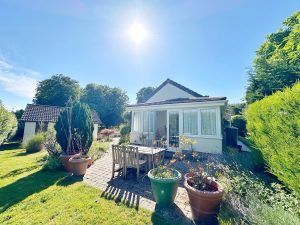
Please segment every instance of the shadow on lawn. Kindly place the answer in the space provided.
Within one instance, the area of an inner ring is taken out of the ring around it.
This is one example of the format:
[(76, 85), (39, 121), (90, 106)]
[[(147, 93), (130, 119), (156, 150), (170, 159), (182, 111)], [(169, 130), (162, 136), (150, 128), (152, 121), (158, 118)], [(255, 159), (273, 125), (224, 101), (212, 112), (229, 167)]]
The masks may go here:
[(0, 189), (0, 213), (4, 211), (10, 207), (18, 203), (26, 198), (31, 195), (39, 192), (45, 189), (58, 182), (58, 185), (66, 186), (78, 181), (78, 180), (71, 177), (67, 177), (67, 173), (63, 172), (53, 171), (45, 171), (41, 170), (15, 181), (15, 182), (1, 188)]
[(0, 146), (0, 151), (3, 150), (13, 150), (20, 149), (21, 147), (21, 143), (19, 142), (12, 142), (8, 143), (5, 143)]

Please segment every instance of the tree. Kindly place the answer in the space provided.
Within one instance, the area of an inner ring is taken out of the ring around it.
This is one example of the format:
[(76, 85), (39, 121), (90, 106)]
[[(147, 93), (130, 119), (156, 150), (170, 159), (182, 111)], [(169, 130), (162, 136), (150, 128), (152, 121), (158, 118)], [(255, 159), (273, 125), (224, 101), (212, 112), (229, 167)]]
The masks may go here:
[(20, 120), (24, 112), (24, 110), (22, 109), (18, 110), (17, 109), (14, 113), (16, 117), (16, 118), (18, 121), (16, 133), (13, 138), (14, 140), (18, 140), (22, 139), (24, 131), (25, 123), (25, 122)]
[(300, 47), (300, 10), (283, 22), (283, 27), (276, 32), (271, 34), (266, 37), (266, 41), (262, 44), (256, 54), (256, 58), (254, 59), (253, 66), (248, 72), (248, 84), (245, 98), (248, 104), (265, 97), (273, 93), (286, 87), (292, 86), (300, 77), (300, 59), (299, 55)]
[(126, 92), (118, 88), (112, 88), (108, 86), (104, 85), (93, 84), (89, 84), (83, 89), (82, 94), (81, 101), (89, 105), (91, 109), (94, 109), (98, 114), (102, 122), (105, 127), (109, 127), (119, 125), (122, 121), (122, 115), (125, 110), (128, 99)]
[(61, 112), (56, 123), (54, 127), (56, 131), (56, 138), (62, 149), (67, 155), (75, 153), (81, 152), (86, 155), (92, 143), (93, 137), (92, 138), (93, 128), (93, 124), (92, 115), (88, 105), (78, 102), (73, 102)]
[(0, 145), (12, 135), (16, 129), (17, 125), (17, 120), (14, 114), (10, 112), (7, 111), (2, 104), (1, 100), (0, 103)]
[(39, 82), (37, 86), (36, 91), (35, 97), (33, 101), (36, 104), (46, 105), (61, 106), (66, 106), (67, 102), (71, 99), (72, 100), (79, 100), (80, 96), (81, 93), (80, 88), (78, 81), (74, 80), (67, 76), (61, 75), (63, 74), (57, 74), (59, 75), (54, 75), (50, 78)]
[(136, 97), (137, 103), (142, 103), (146, 101), (153, 93), (156, 88), (154, 87), (145, 87), (141, 88), (137, 93), (137, 96)]

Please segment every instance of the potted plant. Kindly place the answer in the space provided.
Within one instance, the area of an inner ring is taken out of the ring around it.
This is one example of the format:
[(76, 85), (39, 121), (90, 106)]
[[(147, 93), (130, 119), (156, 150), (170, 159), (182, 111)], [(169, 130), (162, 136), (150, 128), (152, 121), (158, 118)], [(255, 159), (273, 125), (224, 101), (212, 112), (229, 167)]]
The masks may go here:
[(152, 191), (156, 202), (159, 205), (163, 207), (167, 207), (173, 204), (177, 192), (178, 186), (178, 184), (181, 178), (181, 173), (178, 171), (172, 168), (169, 166), (175, 162), (172, 158), (168, 166), (161, 165), (156, 168), (152, 169), (148, 172), (148, 176), (150, 180), (151, 184)]
[[(218, 212), (221, 201), (224, 194), (224, 189), (222, 185), (216, 181), (214, 177), (207, 175), (210, 168), (208, 164), (205, 172), (198, 159), (198, 153), (194, 152), (193, 151), (192, 156), (198, 162), (197, 166), (191, 166), (193, 165), (185, 160), (185, 155), (177, 152), (177, 157), (182, 158), (189, 169), (189, 173), (184, 175), (184, 186), (188, 194), (190, 204), (193, 218), (195, 221), (199, 221), (216, 214)], [(179, 137), (185, 145), (190, 145), (191, 149), (195, 141), (183, 136)]]
[(56, 134), (56, 138), (61, 147), (63, 152), (60, 157), (62, 162), (62, 164), (66, 171), (73, 171), (70, 163), (70, 159), (76, 156), (77, 160), (78, 157), (83, 158), (87, 161), (87, 153), (92, 143), (92, 137), (93, 127), (92, 116), (90, 110), (88, 106), (79, 102), (71, 102), (66, 109), (61, 112), (55, 125)]

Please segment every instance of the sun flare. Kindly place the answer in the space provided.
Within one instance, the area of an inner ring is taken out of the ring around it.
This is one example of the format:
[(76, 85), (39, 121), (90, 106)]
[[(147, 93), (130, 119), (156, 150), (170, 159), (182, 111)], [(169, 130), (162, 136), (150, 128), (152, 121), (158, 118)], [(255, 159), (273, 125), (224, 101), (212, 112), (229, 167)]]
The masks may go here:
[(134, 42), (139, 43), (143, 42), (147, 35), (147, 33), (143, 26), (140, 24), (135, 24), (131, 26), (128, 33), (130, 37)]

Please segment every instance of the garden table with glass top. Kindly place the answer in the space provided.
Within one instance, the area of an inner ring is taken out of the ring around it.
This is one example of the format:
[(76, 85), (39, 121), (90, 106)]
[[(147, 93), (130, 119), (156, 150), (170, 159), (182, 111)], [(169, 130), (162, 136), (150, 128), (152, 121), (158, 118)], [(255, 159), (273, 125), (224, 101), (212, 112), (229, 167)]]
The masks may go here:
[(156, 156), (162, 156), (162, 155), (166, 150), (166, 148), (151, 147), (147, 146), (133, 145), (129, 145), (127, 146), (133, 147), (137, 147), (138, 149), (139, 155), (142, 155), (146, 157), (147, 161), (147, 167), (148, 171), (154, 167), (154, 163), (153, 161)]

